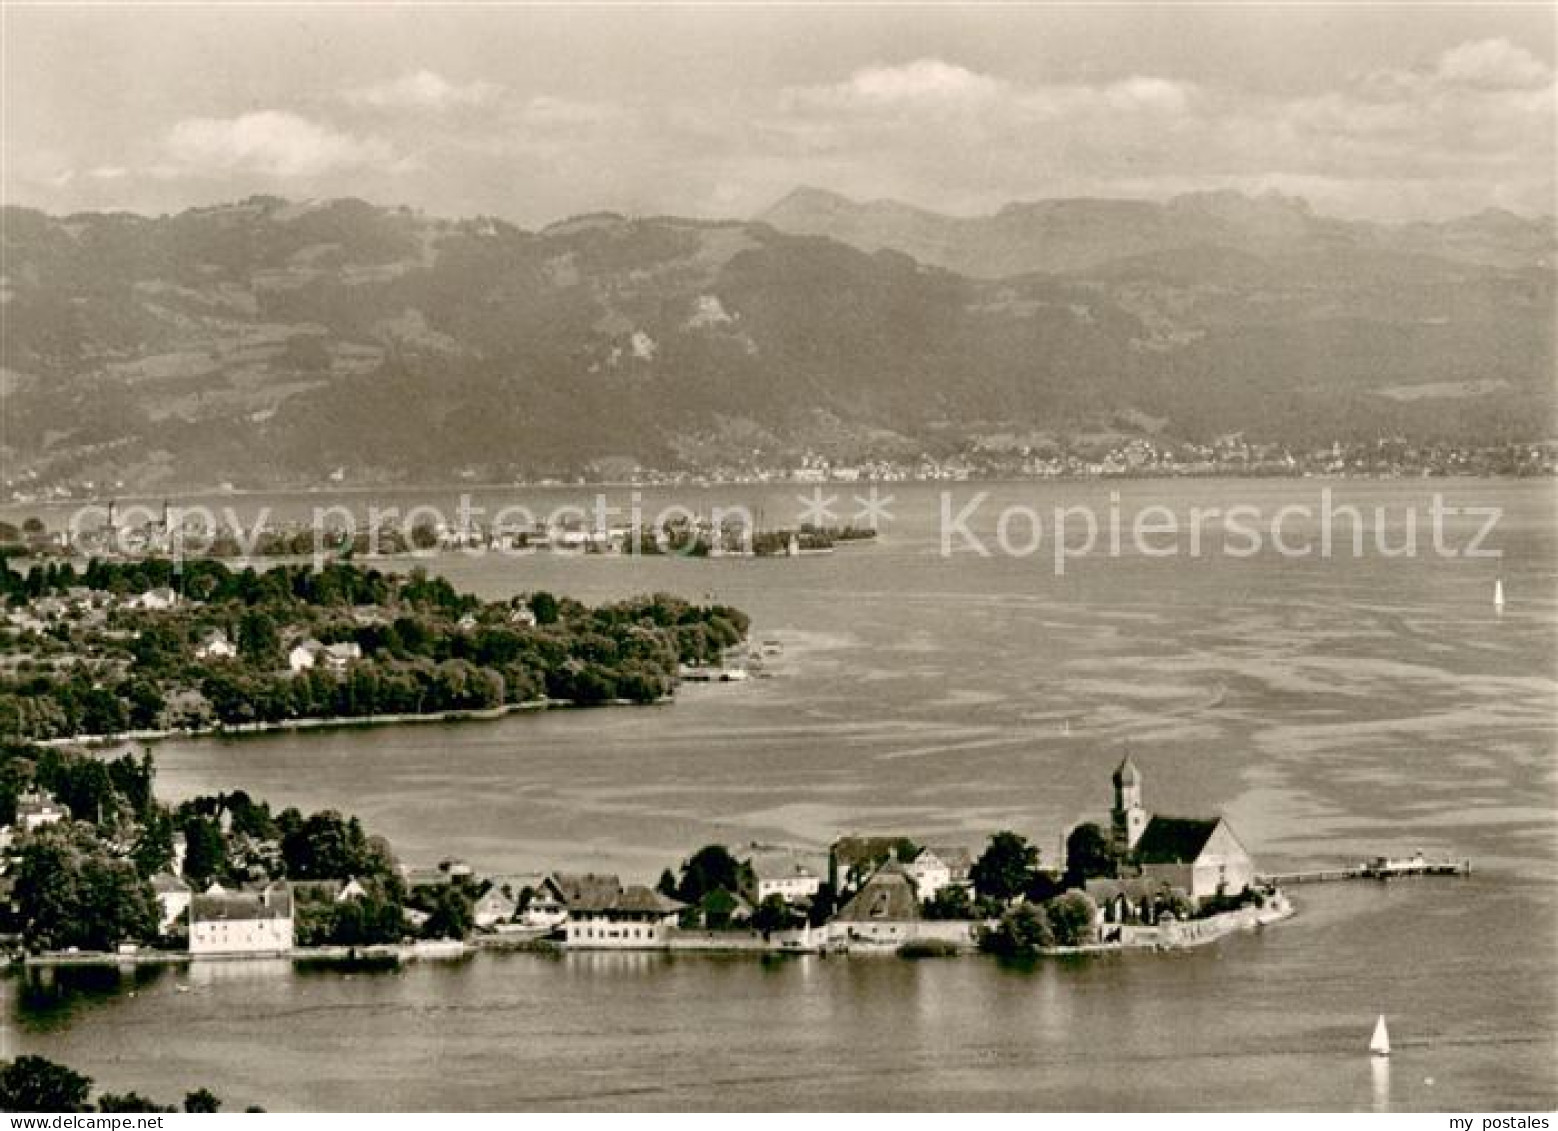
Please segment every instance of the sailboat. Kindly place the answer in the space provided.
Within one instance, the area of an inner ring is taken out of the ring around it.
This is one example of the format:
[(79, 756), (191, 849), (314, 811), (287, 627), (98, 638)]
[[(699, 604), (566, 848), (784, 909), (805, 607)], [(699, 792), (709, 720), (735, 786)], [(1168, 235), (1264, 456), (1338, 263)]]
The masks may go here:
[(1391, 1051), (1385, 1018), (1382, 1013), (1378, 1018), (1369, 1045), (1369, 1052), (1376, 1057), (1388, 1057)]
[(1496, 611), (1502, 612), (1505, 605), (1505, 598), (1504, 589), (1501, 578), (1496, 579), (1494, 595), (1494, 604)]

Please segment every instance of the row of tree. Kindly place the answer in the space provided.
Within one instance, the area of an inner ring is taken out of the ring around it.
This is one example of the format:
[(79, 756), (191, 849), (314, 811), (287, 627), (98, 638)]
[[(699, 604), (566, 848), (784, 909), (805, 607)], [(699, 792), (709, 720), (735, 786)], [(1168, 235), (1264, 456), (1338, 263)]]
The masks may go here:
[[(121, 1113), (218, 1113), (223, 1106), (222, 1101), (204, 1086), (185, 1095), (182, 1108), (162, 1105), (133, 1091), (124, 1093), (103, 1093), (92, 1099), (93, 1079), (70, 1068), (36, 1055), (23, 1055), (12, 1061), (0, 1061), (0, 1111), (27, 1113), (81, 1113), (86, 1112)], [(260, 1112), (262, 1108), (250, 1107), (245, 1111)]]

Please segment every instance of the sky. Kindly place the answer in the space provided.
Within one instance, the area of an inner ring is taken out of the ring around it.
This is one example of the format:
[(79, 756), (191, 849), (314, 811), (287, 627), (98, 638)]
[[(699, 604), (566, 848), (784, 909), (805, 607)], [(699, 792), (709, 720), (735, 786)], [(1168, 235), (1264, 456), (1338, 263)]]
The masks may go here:
[(295, 199), (352, 196), (447, 216), (496, 215), (530, 228), (592, 210), (716, 217), (753, 216), (800, 184), (963, 215), (990, 212), (1011, 201), (1082, 195), (1157, 199), (1210, 188), (1301, 195), (1323, 214), (1397, 221), (1459, 215), (1497, 206), (1530, 215), (1554, 211), (1557, 6), (1356, 3), (972, 6), (812, 5), (561, 6), (260, 3), (32, 5), (0, 4), (0, 196), (57, 213), (104, 208), (160, 213), (267, 193)]

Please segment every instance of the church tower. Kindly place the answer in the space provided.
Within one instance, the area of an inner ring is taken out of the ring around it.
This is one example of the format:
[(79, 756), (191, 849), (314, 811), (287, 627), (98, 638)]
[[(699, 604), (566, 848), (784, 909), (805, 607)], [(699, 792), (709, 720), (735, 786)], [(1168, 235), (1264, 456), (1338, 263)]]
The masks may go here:
[(1114, 804), (1112, 812), (1112, 847), (1119, 856), (1124, 857), (1134, 850), (1148, 822), (1148, 815), (1141, 803), (1142, 776), (1128, 754), (1113, 774)]

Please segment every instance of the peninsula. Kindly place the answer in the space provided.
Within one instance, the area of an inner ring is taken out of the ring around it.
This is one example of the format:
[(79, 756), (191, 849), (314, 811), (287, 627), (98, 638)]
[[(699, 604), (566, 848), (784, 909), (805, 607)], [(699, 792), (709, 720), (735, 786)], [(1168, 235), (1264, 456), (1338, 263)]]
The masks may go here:
[(402, 576), (339, 561), (316, 570), (300, 565), (236, 569), (216, 560), (104, 562), (44, 564), (21, 574), (0, 562), (0, 593), (7, 603), (0, 629), (0, 736), (37, 742), (313, 725), (328, 721), (404, 721), (453, 715), (476, 717), (553, 704), (656, 703), (673, 694), (682, 668), (716, 667), (747, 637), (748, 617), (724, 605), (698, 606), (662, 593), (590, 608), (542, 591), (488, 603), (418, 569)]

